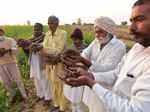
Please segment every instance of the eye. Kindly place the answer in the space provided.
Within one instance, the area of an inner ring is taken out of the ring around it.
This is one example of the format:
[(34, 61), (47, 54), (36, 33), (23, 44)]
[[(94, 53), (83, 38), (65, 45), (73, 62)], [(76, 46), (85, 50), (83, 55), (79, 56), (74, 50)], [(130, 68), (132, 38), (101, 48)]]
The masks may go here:
[(141, 22), (146, 19), (145, 18), (144, 16), (143, 16), (139, 16), (135, 18), (134, 21), (137, 22)]

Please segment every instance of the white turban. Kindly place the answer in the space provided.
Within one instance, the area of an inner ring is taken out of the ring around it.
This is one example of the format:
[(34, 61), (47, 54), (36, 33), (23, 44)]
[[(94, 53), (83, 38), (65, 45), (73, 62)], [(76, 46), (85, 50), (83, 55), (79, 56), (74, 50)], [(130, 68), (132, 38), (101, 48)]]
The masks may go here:
[(102, 16), (100, 17), (95, 19), (94, 26), (95, 27), (99, 27), (106, 31), (107, 32), (113, 34), (115, 34), (116, 29), (116, 25), (114, 21), (108, 17), (104, 17)]

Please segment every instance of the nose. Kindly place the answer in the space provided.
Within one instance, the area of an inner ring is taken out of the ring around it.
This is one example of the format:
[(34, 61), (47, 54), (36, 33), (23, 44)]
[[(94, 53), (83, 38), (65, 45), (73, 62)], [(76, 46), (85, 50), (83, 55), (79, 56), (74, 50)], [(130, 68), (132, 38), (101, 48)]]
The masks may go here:
[(95, 37), (98, 37), (100, 35), (97, 33), (95, 33)]
[(133, 21), (129, 27), (129, 33), (131, 34), (135, 32), (136, 32), (137, 28), (136, 24), (135, 24)]

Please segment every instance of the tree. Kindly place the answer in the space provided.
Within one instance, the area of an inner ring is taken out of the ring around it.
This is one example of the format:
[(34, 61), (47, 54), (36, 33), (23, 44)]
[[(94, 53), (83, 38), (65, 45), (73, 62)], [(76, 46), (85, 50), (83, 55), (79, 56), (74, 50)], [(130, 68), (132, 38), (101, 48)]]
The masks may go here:
[(30, 20), (27, 20), (27, 25), (29, 25), (30, 27), (31, 23)]
[(77, 21), (77, 25), (82, 25), (81, 18), (78, 18)]
[(122, 21), (121, 24), (122, 25), (124, 26), (128, 24), (127, 21)]

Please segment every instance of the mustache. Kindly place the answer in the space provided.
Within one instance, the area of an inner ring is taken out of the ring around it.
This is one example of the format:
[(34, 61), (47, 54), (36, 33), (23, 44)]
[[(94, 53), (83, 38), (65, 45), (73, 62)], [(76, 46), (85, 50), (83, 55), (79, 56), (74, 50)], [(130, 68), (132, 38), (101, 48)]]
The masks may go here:
[(132, 31), (130, 31), (129, 34), (132, 35), (137, 35), (141, 36), (142, 34), (143, 33)]

